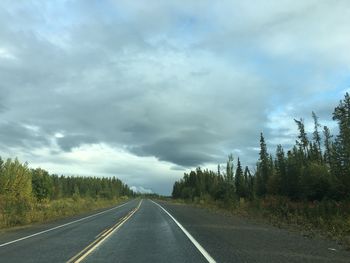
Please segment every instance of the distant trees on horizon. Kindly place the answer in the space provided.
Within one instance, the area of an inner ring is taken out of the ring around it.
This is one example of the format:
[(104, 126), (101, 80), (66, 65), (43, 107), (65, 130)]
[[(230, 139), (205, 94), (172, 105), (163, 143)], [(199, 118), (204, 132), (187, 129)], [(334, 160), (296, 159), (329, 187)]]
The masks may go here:
[(307, 200), (311, 201), (324, 199), (341, 200), (350, 198), (350, 97), (347, 92), (333, 112), (333, 119), (337, 122), (339, 129), (339, 134), (335, 136), (331, 135), (329, 127), (320, 125), (316, 114), (312, 111), (312, 116), (314, 123), (314, 131), (310, 135), (306, 133), (303, 119), (294, 120), (298, 128), (298, 137), (294, 146), (286, 152), (281, 145), (277, 145), (276, 151), (274, 156), (268, 153), (263, 133), (260, 134), (260, 147), (259, 158), (256, 165), (256, 172), (252, 175), (248, 167), (243, 170), (240, 159), (238, 157), (235, 170), (233, 163), (233, 156), (229, 154), (225, 173), (221, 171), (220, 165), (217, 172), (198, 168), (189, 174), (185, 173), (183, 178), (174, 184), (172, 194), (173, 198), (193, 199), (198, 198), (208, 198), (225, 201), (242, 198), (252, 199), (271, 195), (285, 196), (293, 200)]
[(30, 169), (26, 163), (22, 164), (17, 159), (13, 160), (9, 159), (3, 161), (0, 156), (0, 222), (4, 222), (8, 225), (15, 225), (26, 219), (28, 213), (34, 209), (36, 203), (46, 203), (52, 201), (70, 198), (75, 201), (81, 198), (94, 200), (101, 199), (106, 199), (110, 200), (125, 196), (130, 196), (134, 195), (133, 191), (125, 184), (120, 180), (114, 177), (110, 178), (88, 177), (64, 176), (52, 175), (45, 170), (40, 168), (34, 169)]

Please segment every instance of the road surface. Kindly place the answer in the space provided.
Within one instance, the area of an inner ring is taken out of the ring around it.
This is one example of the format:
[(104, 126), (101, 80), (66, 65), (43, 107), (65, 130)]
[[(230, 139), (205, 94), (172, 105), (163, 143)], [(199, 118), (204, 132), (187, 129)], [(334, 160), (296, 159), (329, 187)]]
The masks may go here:
[(150, 200), (133, 200), (120, 206), (94, 214), (58, 221), (54, 223), (9, 231), (0, 234), (0, 262), (171, 262), (297, 262), (350, 262), (350, 253), (344, 250), (331, 241), (317, 240), (311, 240), (303, 237), (296, 233), (291, 233), (284, 230), (210, 212), (206, 210), (184, 205), (176, 205), (164, 202), (156, 203)]

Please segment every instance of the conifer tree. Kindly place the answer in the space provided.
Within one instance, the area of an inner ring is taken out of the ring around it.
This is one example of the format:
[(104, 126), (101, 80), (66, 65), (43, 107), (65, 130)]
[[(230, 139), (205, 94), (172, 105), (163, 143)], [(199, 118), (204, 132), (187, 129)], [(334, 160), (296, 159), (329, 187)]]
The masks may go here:
[(332, 140), (332, 136), (328, 127), (326, 126), (325, 125), (323, 130), (324, 140), (324, 159), (326, 164), (330, 167), (331, 167), (331, 154)]
[(315, 157), (317, 157), (317, 162), (318, 160), (321, 164), (323, 162), (323, 158), (321, 148), (321, 138), (319, 130), (319, 126), (320, 128), (321, 126), (318, 121), (318, 116), (314, 113), (316, 112), (312, 112), (312, 117), (314, 121), (314, 130), (313, 135), (314, 147)]
[(246, 166), (244, 170), (243, 176), (244, 180), (243, 178), (244, 186), (244, 197), (249, 197), (249, 180), (250, 172), (248, 166)]
[(225, 178), (228, 183), (233, 184), (234, 182), (234, 172), (233, 161), (234, 159), (232, 154), (231, 153), (228, 157), (228, 159), (226, 167), (226, 178)]
[(309, 142), (307, 137), (307, 133), (305, 132), (305, 128), (303, 119), (302, 118), (299, 120), (294, 119), (298, 127), (299, 133), (297, 142), (296, 142), (299, 147), (301, 153), (303, 154), (304, 160), (305, 162), (305, 158), (309, 156), (309, 153), (308, 148)]
[(259, 155), (260, 157), (257, 166), (257, 194), (261, 196), (264, 196), (267, 192), (267, 183), (269, 178), (270, 172), (270, 164), (269, 155), (267, 151), (267, 148), (263, 134), (262, 132), (260, 135), (260, 150)]
[(288, 181), (286, 175), (286, 165), (285, 154), (282, 145), (277, 145), (276, 152), (276, 161), (275, 159), (276, 174), (279, 179), (280, 185), (280, 194), (284, 193), (286, 190), (288, 186)]
[(347, 92), (343, 101), (342, 99), (339, 104), (335, 109), (333, 113), (333, 120), (337, 120), (339, 127), (339, 134), (336, 139), (336, 142), (338, 147), (337, 149), (340, 155), (342, 165), (344, 169), (344, 173), (350, 172), (350, 97)]
[(244, 186), (243, 171), (241, 165), (239, 157), (237, 160), (237, 166), (235, 176), (235, 186), (236, 192), (239, 198), (244, 196)]
[[(346, 93), (344, 99), (339, 102), (339, 105), (335, 109), (333, 113), (333, 120), (337, 120), (339, 127), (339, 134), (336, 138), (334, 146), (336, 155), (336, 162), (340, 169), (337, 171), (343, 184), (345, 188), (349, 193), (350, 185), (350, 98), (349, 93)], [(349, 197), (350, 193), (347, 194)]]
[(282, 191), (283, 194), (293, 199), (298, 199), (299, 195), (299, 185), (301, 174), (302, 167), (300, 158), (299, 153), (300, 155), (300, 152), (295, 145), (292, 151), (288, 151), (287, 155), (286, 166), (286, 174), (285, 187)]

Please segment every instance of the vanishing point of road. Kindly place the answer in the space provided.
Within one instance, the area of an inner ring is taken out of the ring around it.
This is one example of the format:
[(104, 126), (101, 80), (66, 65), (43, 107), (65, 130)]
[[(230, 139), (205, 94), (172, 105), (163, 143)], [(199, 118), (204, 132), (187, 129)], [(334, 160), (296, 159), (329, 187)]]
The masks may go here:
[(0, 233), (0, 262), (119, 262), (258, 262), (350, 262), (350, 253), (332, 241), (320, 239), (310, 239), (298, 234), (261, 223), (258, 223), (236, 217), (227, 216), (191, 206), (173, 204), (166, 202), (156, 202), (147, 199), (143, 200), (137, 199), (97, 213), (57, 221), (45, 224), (11, 230)]

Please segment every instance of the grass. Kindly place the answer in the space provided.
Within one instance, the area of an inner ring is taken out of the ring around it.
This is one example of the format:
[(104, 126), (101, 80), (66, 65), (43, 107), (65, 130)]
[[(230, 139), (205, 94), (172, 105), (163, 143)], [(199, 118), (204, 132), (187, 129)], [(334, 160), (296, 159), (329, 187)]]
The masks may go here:
[(116, 205), (128, 199), (128, 197), (122, 197), (118, 199), (101, 199), (85, 198), (76, 197), (72, 198), (64, 198), (57, 200), (43, 200), (40, 202), (32, 202), (19, 212), (19, 209), (13, 209), (4, 214), (4, 212), (0, 213), (0, 229), (26, 225), (36, 223), (41, 223), (76, 215)]

